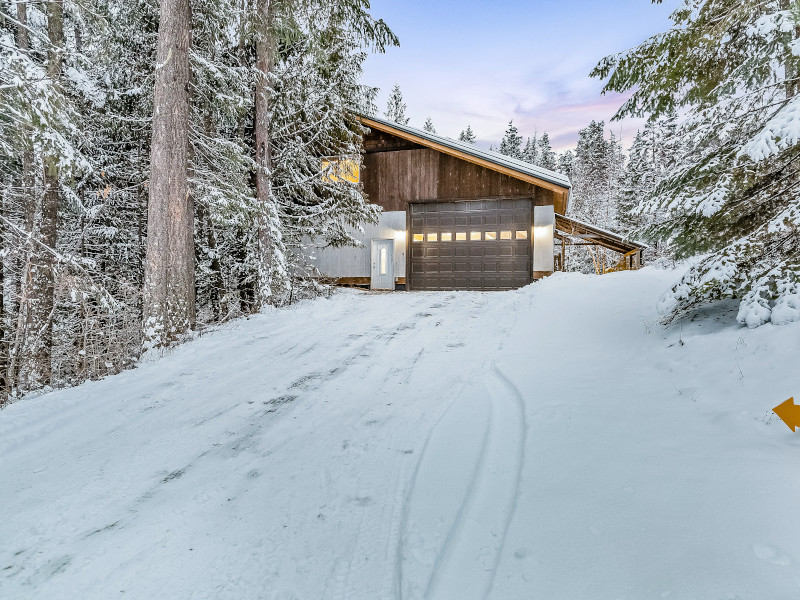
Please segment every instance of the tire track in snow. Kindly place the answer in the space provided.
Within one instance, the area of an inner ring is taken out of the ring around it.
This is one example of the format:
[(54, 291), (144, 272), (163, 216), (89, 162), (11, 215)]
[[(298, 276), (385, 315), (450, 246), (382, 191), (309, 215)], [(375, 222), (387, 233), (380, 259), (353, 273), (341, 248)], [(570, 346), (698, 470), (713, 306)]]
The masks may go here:
[(451, 407), (434, 429), (418, 466), (409, 500), (401, 543), (400, 599), (457, 600), (485, 599), (489, 594), (516, 503), (525, 443), (525, 420), (523, 400), (517, 389), (495, 366), (482, 383), (465, 392)]
[[(358, 469), (358, 498), (365, 501), (354, 506), (348, 520), (354, 535), (344, 544), (331, 572), (322, 597), (334, 600), (370, 600), (389, 597), (392, 593), (395, 581), (393, 571), (375, 569), (374, 563), (397, 564), (397, 540), (400, 536), (406, 492), (405, 483), (414, 463), (406, 458), (406, 454), (385, 448), (396, 448), (395, 437), (405, 438), (408, 431), (390, 426), (361, 439), (378, 446), (355, 463)], [(395, 389), (395, 384), (408, 384), (423, 351), (410, 342), (417, 336), (431, 335), (441, 325), (434, 308), (447, 310), (453, 298), (445, 298), (435, 306), (430, 306), (430, 298), (420, 295), (412, 306), (413, 312), (395, 326), (382, 329), (372, 334), (367, 342), (345, 362), (346, 368), (352, 369), (351, 378), (360, 379), (371, 377), (384, 389)], [(377, 411), (373, 408), (359, 416), (359, 425), (367, 425), (374, 422), (370, 417), (385, 418), (382, 409)], [(378, 347), (393, 354), (392, 366), (380, 365)], [(395, 401), (391, 394), (384, 398)]]

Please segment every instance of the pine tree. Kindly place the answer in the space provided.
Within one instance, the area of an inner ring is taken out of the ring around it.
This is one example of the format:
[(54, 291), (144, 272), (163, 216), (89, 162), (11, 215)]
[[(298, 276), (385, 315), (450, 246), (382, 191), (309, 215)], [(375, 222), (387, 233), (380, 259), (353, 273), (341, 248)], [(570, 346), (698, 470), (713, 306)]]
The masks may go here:
[[(617, 216), (619, 197), (619, 179), (622, 169), (623, 158), (621, 148), (612, 135), (610, 141), (605, 138), (605, 123), (592, 121), (589, 126), (579, 131), (579, 138), (574, 158), (571, 165), (572, 200), (570, 204), (570, 216), (610, 230), (618, 230)], [(579, 270), (594, 272), (599, 264), (613, 262), (615, 257), (606, 257), (606, 251), (597, 249), (597, 253), (575, 252), (571, 264)]]
[(628, 232), (637, 230), (641, 226), (640, 216), (634, 210), (643, 199), (650, 198), (653, 192), (655, 180), (653, 164), (651, 157), (651, 150), (643, 134), (638, 131), (630, 150), (621, 189), (619, 209), (619, 223), (622, 230)]
[(612, 130), (609, 134), (608, 148), (609, 174), (609, 201), (612, 207), (613, 213), (613, 218), (609, 221), (608, 226), (615, 231), (621, 231), (619, 223), (619, 208), (621, 184), (624, 174), (624, 168), (626, 159), (621, 142), (616, 137), (615, 133)]
[(539, 141), (536, 133), (533, 137), (528, 137), (524, 148), (522, 152), (522, 159), (530, 164), (537, 165), (539, 164), (539, 149), (538, 151)]
[(558, 160), (558, 172), (564, 174), (570, 179), (572, 178), (573, 169), (574, 163), (574, 153), (570, 150), (568, 150), (559, 155)]
[(395, 84), (391, 92), (387, 102), (387, 107), (385, 113), (386, 118), (390, 121), (403, 125), (407, 125), (410, 119), (406, 115), (406, 107), (401, 90), (398, 84)]
[(579, 131), (579, 137), (573, 167), (573, 200), (572, 205), (575, 216), (604, 227), (611, 226), (612, 205), (611, 190), (611, 146), (605, 138), (605, 123), (592, 121), (589, 126)]
[(469, 124), (466, 129), (461, 131), (459, 137), (459, 141), (475, 145), (476, 141), (476, 136)]
[[(380, 49), (396, 41), (391, 31), (379, 22), (374, 22), (368, 31), (359, 33), (359, 23), (332, 7), (321, 6), (314, 12), (313, 23), (300, 24), (299, 31), (307, 31), (312, 26), (325, 34), (318, 36), (300, 35), (290, 44), (283, 44), (275, 72), (271, 133), (274, 151), (272, 177), (273, 194), (278, 211), (280, 225), (291, 273), (314, 274), (307, 260), (306, 247), (310, 240), (336, 246), (356, 243), (349, 231), (354, 227), (377, 220), (378, 208), (367, 203), (359, 184), (342, 177), (321, 177), (324, 159), (330, 169), (348, 165), (361, 165), (361, 148), (363, 129), (358, 120), (357, 114), (370, 111), (375, 95), (374, 90), (360, 84), (361, 68), (365, 56), (360, 44)], [(293, 294), (297, 286), (314, 288), (313, 281), (295, 276), (288, 281)]]
[[(369, 5), (357, 0), (306, 0), (308, 11), (300, 11), (296, 5), (259, 0), (256, 15), (256, 40), (257, 82), (255, 111), (256, 191), (259, 214), (258, 305), (280, 305), (292, 300), (293, 271), (303, 272), (302, 253), (295, 250), (303, 233), (320, 235), (334, 243), (343, 243), (350, 238), (344, 233), (345, 225), (356, 225), (375, 218), (375, 210), (367, 206), (357, 185), (328, 181), (328, 186), (319, 186), (322, 157), (340, 160), (360, 160), (359, 143), (363, 130), (356, 120), (358, 112), (372, 113), (373, 91), (356, 83), (368, 47), (379, 51), (398, 40), (383, 22), (373, 19), (366, 11)], [(389, 105), (397, 122), (408, 123), (400, 89), (396, 84)]]
[(428, 117), (425, 122), (424, 127), (423, 126), (424, 131), (431, 133), (436, 134), (436, 130), (432, 121), (430, 117)]
[(538, 142), (538, 160), (535, 164), (549, 170), (556, 170), (557, 166), (557, 159), (556, 154), (552, 149), (550, 142), (548, 133), (546, 131)]
[(674, 166), (659, 184), (653, 198), (642, 206), (643, 211), (665, 210), (667, 218), (652, 228), (649, 236), (673, 245), (679, 257), (707, 253), (658, 304), (670, 319), (683, 316), (707, 303), (726, 298), (740, 298), (739, 322), (754, 327), (770, 321), (777, 324), (800, 320), (800, 170), (796, 159), (800, 145), (800, 129), (793, 124), (800, 102), (798, 78), (800, 60), (796, 50), (800, 36), (800, 15), (791, 0), (761, 2), (754, 0), (687, 0), (682, 8), (672, 13), (673, 27), (629, 51), (603, 59), (592, 74), (607, 79), (604, 91), (635, 91), (617, 113), (617, 118), (632, 115), (658, 118), (681, 109), (687, 114), (676, 135), (685, 143)]
[(499, 148), (500, 153), (515, 159), (522, 159), (522, 138), (519, 134), (517, 127), (513, 125), (513, 120), (510, 121)]
[[(246, 51), (248, 25), (252, 17), (235, 5), (221, 0), (204, 0), (194, 4), (192, 13), (193, 27), (192, 74), (193, 86), (190, 143), (190, 187), (196, 210), (195, 228), (196, 287), (199, 326), (252, 312), (256, 306), (258, 277), (256, 227), (244, 225), (258, 222), (259, 209), (251, 186), (253, 162), (251, 156), (254, 143), (247, 131), (253, 108), (253, 74)], [(219, 35), (228, 30), (232, 35)]]
[[(661, 211), (652, 207), (647, 210), (643, 210), (651, 201), (660, 182), (671, 173), (674, 166), (679, 143), (675, 133), (677, 116), (673, 113), (663, 119), (647, 121), (643, 131), (638, 131), (630, 150), (620, 183), (619, 218), (619, 227), (625, 234), (638, 238), (643, 236), (656, 225), (663, 222), (665, 218)], [(648, 254), (652, 257), (671, 256), (669, 249), (657, 239), (653, 239)]]
[(656, 120), (649, 120), (645, 126), (645, 135), (650, 145), (653, 166), (660, 177), (677, 166), (677, 162), (686, 150), (684, 142), (679, 132), (678, 113), (672, 109)]

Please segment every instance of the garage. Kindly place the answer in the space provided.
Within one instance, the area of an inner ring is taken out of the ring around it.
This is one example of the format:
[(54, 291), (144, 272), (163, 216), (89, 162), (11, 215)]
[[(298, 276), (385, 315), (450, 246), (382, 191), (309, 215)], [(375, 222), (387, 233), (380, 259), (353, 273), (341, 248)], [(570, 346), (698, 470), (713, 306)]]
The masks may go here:
[(410, 224), (409, 282), (411, 290), (506, 290), (519, 288), (532, 282), (532, 246), (531, 242), (532, 204), (530, 199), (513, 200), (480, 200), (460, 202), (438, 202), (409, 204)]

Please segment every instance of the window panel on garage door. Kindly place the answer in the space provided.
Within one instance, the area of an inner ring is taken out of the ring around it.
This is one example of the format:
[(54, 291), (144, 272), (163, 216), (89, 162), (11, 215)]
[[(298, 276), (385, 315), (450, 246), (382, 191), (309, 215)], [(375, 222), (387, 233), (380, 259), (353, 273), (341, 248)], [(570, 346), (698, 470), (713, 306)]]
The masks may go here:
[(529, 236), (522, 238), (515, 232), (531, 230), (531, 200), (487, 200), (467, 202), (410, 204), (411, 235), (410, 270), (410, 288), (418, 290), (437, 290), (460, 289), (495, 290), (518, 288), (530, 283), (532, 274), (531, 246)]

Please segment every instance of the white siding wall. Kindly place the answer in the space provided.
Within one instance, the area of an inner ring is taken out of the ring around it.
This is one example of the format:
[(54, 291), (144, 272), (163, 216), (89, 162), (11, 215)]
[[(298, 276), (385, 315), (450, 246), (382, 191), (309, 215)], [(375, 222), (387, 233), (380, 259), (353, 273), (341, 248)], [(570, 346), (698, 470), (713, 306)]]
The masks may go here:
[(394, 239), (394, 277), (405, 277), (406, 257), (406, 213), (402, 211), (388, 211), (380, 214), (378, 225), (368, 224), (364, 226), (364, 233), (352, 231), (354, 237), (362, 243), (363, 247), (323, 248), (315, 248), (310, 252), (312, 264), (316, 266), (322, 274), (331, 277), (370, 277), (370, 240), (375, 239)]

